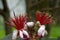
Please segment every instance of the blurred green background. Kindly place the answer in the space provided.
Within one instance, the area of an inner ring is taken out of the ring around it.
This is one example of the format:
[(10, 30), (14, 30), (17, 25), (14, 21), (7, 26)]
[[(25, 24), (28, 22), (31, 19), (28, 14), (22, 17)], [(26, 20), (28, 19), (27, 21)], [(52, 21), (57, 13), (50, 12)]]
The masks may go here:
[(5, 31), (4, 26), (3, 19), (0, 15), (0, 38), (1, 40), (4, 36), (5, 38)]

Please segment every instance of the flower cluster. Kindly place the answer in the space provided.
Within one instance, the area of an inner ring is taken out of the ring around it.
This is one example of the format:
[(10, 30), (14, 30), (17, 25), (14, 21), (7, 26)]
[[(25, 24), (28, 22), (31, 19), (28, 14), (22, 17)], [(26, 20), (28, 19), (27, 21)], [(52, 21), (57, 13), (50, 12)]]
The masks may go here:
[(42, 36), (43, 38), (44, 34), (47, 34), (47, 31), (45, 29), (45, 24), (50, 24), (52, 21), (51, 15), (48, 15), (48, 13), (45, 13), (38, 11), (36, 13), (36, 18), (37, 22), (40, 27), (38, 30), (38, 34), (41, 38)]
[[(27, 22), (27, 16), (25, 16), (21, 15), (17, 17), (17, 15), (16, 17), (14, 12), (14, 18), (10, 18), (9, 20), (10, 21), (5, 24), (9, 24), (8, 25), (13, 27), (17, 29), (15, 30), (14, 31), (12, 37), (13, 40), (17, 38), (17, 35), (21, 37), (23, 40), (25, 35), (27, 37), (25, 38), (30, 38), (31, 34), (30, 36), (31, 32), (29, 34), (29, 29), (28, 32), (25, 30), (25, 28), (28, 29), (30, 28), (30, 30), (34, 31), (34, 27), (33, 27), (35, 24), (35, 22), (31, 21), (33, 22)], [(37, 23), (39, 27), (37, 31), (37, 34), (35, 34), (41, 37), (43, 37), (46, 33), (47, 35), (47, 31), (45, 29), (45, 24), (48, 24), (52, 22), (52, 20), (51, 16), (46, 13), (44, 14), (41, 13), (43, 12), (37, 11), (36, 14), (36, 23)], [(37, 27), (36, 26), (36, 28), (37, 28)]]

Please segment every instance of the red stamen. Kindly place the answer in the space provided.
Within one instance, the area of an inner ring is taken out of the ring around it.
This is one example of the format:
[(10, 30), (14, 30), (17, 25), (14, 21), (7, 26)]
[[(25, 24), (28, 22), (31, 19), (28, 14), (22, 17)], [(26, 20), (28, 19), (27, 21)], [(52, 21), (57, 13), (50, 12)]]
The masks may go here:
[(40, 12), (37, 12), (36, 15), (36, 20), (40, 22), (41, 25), (49, 24), (52, 20), (52, 18), (50, 17), (48, 17), (50, 16), (45, 13), (46, 14), (44, 14)]
[[(24, 15), (17, 17), (16, 15), (15, 17), (15, 12), (14, 15), (14, 19), (12, 18), (10, 18), (10, 22), (14, 24), (15, 28), (18, 30), (20, 30), (24, 28), (24, 25), (26, 21), (26, 16), (22, 16)], [(13, 25), (11, 24), (9, 23), (9, 25)]]

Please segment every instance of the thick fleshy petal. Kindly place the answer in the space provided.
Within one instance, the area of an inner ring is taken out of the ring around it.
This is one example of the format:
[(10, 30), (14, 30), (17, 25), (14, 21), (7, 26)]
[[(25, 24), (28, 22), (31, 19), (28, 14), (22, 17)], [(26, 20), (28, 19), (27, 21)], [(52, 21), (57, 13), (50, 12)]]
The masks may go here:
[(41, 26), (38, 31), (38, 34), (39, 36), (43, 34), (41, 33), (43, 33), (45, 29), (45, 25), (41, 25)]
[(23, 34), (27, 36), (28, 39), (29, 37), (29, 35), (27, 31), (23, 30)]
[(13, 33), (12, 38), (13, 40), (17, 38), (18, 30), (14, 30)]
[(42, 36), (42, 34), (44, 31), (45, 30), (40, 30), (39, 28), (38, 33), (39, 34), (37, 35)]
[(19, 31), (19, 35), (23, 40), (23, 33), (20, 29)]
[(48, 34), (46, 30), (44, 30), (44, 32), (42, 34), (43, 37)]
[(27, 26), (31, 27), (34, 26), (34, 22), (27, 22), (27, 24), (26, 22)]

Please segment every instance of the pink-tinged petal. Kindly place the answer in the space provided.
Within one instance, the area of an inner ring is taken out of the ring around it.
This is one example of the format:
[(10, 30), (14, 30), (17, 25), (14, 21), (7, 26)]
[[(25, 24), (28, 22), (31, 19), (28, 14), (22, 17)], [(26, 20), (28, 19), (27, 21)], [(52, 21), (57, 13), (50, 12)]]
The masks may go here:
[(13, 33), (12, 38), (13, 40), (17, 38), (18, 30), (14, 30)]
[(42, 34), (43, 37), (48, 34), (46, 30), (44, 30), (44, 32)]
[(23, 40), (23, 33), (20, 29), (19, 31), (19, 35)]
[(25, 24), (24, 26), (24, 30), (26, 30), (27, 29), (27, 25)]
[(41, 26), (38, 30), (38, 35), (41, 36), (45, 29), (45, 25), (41, 25)]
[(23, 34), (27, 36), (28, 39), (29, 37), (29, 35), (27, 31), (23, 30)]
[(34, 26), (34, 22), (28, 22), (25, 24), (29, 27), (30, 27)]

